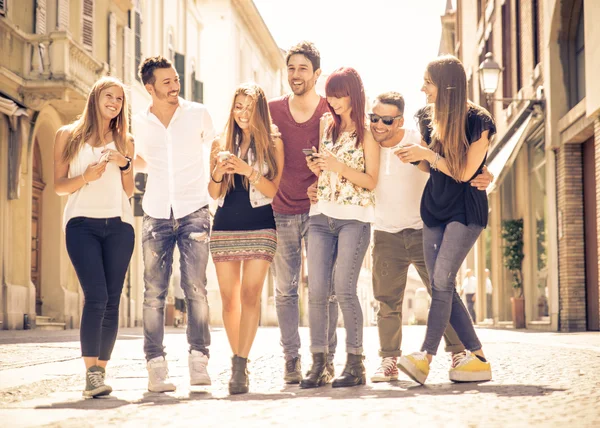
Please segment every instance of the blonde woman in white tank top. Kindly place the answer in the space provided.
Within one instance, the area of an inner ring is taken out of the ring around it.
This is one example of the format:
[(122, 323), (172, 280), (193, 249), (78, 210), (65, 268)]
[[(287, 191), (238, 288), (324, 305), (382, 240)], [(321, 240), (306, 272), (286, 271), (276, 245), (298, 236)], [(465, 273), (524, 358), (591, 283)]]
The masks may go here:
[(72, 124), (62, 127), (56, 134), (54, 153), (54, 191), (61, 196), (68, 196), (63, 223), (66, 235), (66, 245), (85, 297), (80, 329), (82, 355), (86, 369), (86, 386), (82, 394), (88, 398), (111, 394), (112, 388), (105, 384), (105, 368), (110, 357), (117, 336), (119, 303), (125, 276), (133, 250), (134, 243), (133, 214), (128, 198), (132, 195), (134, 186), (131, 159), (134, 154), (133, 138), (128, 133), (128, 108), (123, 85), (117, 78), (103, 77), (93, 85), (81, 117)]

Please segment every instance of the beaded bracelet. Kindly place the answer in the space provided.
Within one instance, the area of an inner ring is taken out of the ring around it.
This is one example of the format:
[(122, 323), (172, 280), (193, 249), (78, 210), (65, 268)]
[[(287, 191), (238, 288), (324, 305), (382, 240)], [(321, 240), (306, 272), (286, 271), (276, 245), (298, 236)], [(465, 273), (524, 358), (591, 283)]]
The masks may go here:
[(260, 181), (260, 179), (262, 176), (259, 172), (255, 170), (255, 179), (251, 180), (250, 183), (250, 184), (255, 185)]

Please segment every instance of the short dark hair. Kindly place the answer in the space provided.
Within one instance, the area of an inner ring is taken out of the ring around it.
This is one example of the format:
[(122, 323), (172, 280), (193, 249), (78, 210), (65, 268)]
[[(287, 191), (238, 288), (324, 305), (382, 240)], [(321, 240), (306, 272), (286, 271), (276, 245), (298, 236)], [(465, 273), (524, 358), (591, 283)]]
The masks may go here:
[(166, 58), (160, 55), (157, 56), (145, 58), (139, 68), (139, 75), (144, 85), (149, 84), (153, 85), (155, 82), (154, 70), (158, 68), (160, 69), (171, 68), (172, 66), (172, 62)]
[(387, 92), (381, 94), (376, 97), (375, 101), (384, 104), (393, 105), (397, 107), (400, 115), (404, 115), (404, 110), (405, 104), (404, 97), (398, 92), (391, 91)]
[(313, 67), (313, 72), (320, 69), (320, 54), (318, 50), (315, 45), (311, 42), (307, 41), (301, 41), (289, 49), (286, 55), (286, 65), (288, 65), (290, 57), (293, 55), (300, 54), (305, 56), (311, 63)]

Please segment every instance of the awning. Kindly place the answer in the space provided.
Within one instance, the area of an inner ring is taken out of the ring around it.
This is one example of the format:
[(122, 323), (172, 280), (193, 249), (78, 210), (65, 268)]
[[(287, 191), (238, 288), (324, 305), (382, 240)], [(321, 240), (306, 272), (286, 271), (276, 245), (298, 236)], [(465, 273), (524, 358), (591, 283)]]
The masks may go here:
[(529, 133), (525, 131), (529, 129), (532, 122), (537, 122), (533, 114), (529, 114), (527, 118), (522, 123), (506, 143), (487, 165), (489, 171), (493, 174), (495, 178), (491, 185), (487, 189), (488, 194), (495, 190), (497, 186), (501, 183), (508, 171), (514, 162), (521, 148)]

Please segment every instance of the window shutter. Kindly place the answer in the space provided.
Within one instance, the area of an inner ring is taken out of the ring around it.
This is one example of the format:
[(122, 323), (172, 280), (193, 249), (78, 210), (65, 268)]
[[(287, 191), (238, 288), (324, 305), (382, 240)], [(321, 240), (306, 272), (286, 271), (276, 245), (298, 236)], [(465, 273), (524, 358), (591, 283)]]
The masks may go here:
[(141, 81), (139, 74), (139, 68), (141, 64), (142, 58), (141, 28), (142, 25), (141, 10), (138, 2), (138, 7), (136, 7), (135, 14), (135, 29), (134, 27), (135, 35), (135, 70), (136, 78)]
[(117, 21), (115, 13), (111, 12), (108, 17), (108, 59), (110, 70), (110, 74), (114, 76), (116, 74), (117, 56)]
[(9, 0), (0, 0), (0, 15), (5, 16), (6, 16), (7, 10), (7, 1)]
[(69, 31), (69, 0), (58, 0), (57, 5), (58, 5), (57, 20), (57, 29), (60, 31)]
[(127, 85), (131, 85), (133, 78), (134, 71), (133, 68), (133, 54), (132, 49), (133, 35), (133, 31), (128, 27), (124, 27), (123, 30), (123, 82)]
[(94, 0), (83, 0), (82, 29), (82, 43), (84, 47), (88, 52), (92, 53), (93, 49), (93, 31), (94, 27), (93, 23), (94, 11)]
[(180, 96), (185, 99), (185, 55), (177, 53), (175, 53), (174, 61), (175, 63), (175, 68), (179, 76), (180, 84)]
[(192, 101), (194, 101), (199, 103), (203, 103), (203, 82), (198, 80), (196, 80), (196, 72), (194, 71), (191, 76), (192, 92)]
[(35, 34), (45, 34), (47, 30), (47, 25), (46, 0), (36, 0), (35, 19)]

